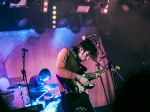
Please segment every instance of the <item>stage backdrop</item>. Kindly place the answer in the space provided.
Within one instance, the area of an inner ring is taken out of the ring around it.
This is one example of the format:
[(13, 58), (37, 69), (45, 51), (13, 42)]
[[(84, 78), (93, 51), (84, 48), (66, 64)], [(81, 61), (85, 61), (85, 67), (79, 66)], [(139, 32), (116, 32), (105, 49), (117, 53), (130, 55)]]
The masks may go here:
[[(1, 55), (0, 62), (1, 66), (0, 67), (0, 77), (4, 77), (8, 79), (10, 83), (10, 86), (15, 85), (19, 83), (24, 83), (23, 78), (23, 76), (21, 70), (23, 70), (23, 65), (25, 65), (26, 76), (28, 81), (31, 76), (39, 73), (41, 69), (45, 68), (49, 69), (52, 75), (52, 79), (48, 81), (47, 80), (47, 84), (51, 84), (56, 83), (56, 75), (55, 77), (56, 72), (55, 68), (57, 56), (58, 52), (64, 47), (68, 47), (71, 51), (72, 46), (76, 45), (78, 41), (82, 40), (82, 36), (86, 35), (97, 34), (97, 36), (93, 38), (97, 41), (96, 42), (100, 45), (101, 50), (99, 50), (99, 55), (101, 58), (102, 54), (101, 55), (102, 51), (105, 52), (104, 48), (102, 44), (102, 41), (95, 27), (82, 27), (80, 33), (78, 34), (74, 34), (69, 30), (71, 29), (63, 28), (56, 29), (54, 30), (50, 29), (46, 29), (45, 33), (40, 35), (36, 34), (33, 29), (28, 30), (16, 31), (4, 32), (0, 32), (0, 57)], [(92, 81), (90, 82), (95, 84), (94, 88), (87, 91), (89, 93), (92, 104), (95, 107), (111, 104), (114, 102), (115, 95), (114, 92), (114, 86), (112, 82), (112, 78), (109, 71), (101, 74), (101, 79), (99, 78)], [(23, 104), (22, 99), (20, 95), (20, 89), (14, 89), (14, 95), (13, 106), (23, 107)], [(87, 73), (93, 72), (98, 70), (97, 64), (93, 61), (91, 60), (87, 60), (89, 61), (83, 63), (84, 66), (88, 68)], [(98, 62), (103, 66), (107, 65), (107, 61), (105, 58), (101, 60), (98, 56)], [(23, 92), (25, 103), (26, 104), (27, 102), (27, 98), (26, 96), (27, 92), (27, 88), (25, 87), (23, 88)], [(23, 56), (22, 48), (24, 48), (28, 50), (28, 52), (25, 52), (25, 63), (23, 64), (22, 56)], [(59, 91), (60, 90), (56, 89), (51, 92), (55, 94), (55, 93), (59, 94)], [(99, 69), (102, 69), (101, 65)], [(101, 85), (104, 84), (104, 87)], [(106, 90), (106, 95), (105, 93)]]

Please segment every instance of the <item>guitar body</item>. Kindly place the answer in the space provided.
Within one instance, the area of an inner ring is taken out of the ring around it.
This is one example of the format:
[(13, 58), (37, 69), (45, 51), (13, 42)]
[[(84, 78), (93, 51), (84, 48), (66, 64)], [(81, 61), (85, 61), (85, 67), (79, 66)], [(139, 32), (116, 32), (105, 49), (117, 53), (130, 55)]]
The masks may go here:
[[(92, 84), (89, 84), (89, 85), (85, 87), (82, 85), (83, 88), (85, 88), (81, 90), (83, 91), (80, 91), (80, 87), (82, 86), (78, 86), (82, 84), (79, 84), (80, 82), (74, 80), (63, 78), (57, 75), (56, 74), (57, 78), (61, 84), (63, 88), (67, 90), (68, 94), (67, 92), (66, 97), (71, 98), (69, 99), (74, 99), (78, 97), (80, 94), (82, 92), (86, 90), (84, 89), (91, 89), (96, 85)], [(99, 71), (96, 71), (95, 73), (87, 74), (89, 75), (83, 74), (82, 76), (86, 78), (90, 81), (94, 79), (95, 79), (95, 74), (96, 73), (98, 73), (100, 77), (101, 72), (102, 73), (107, 71), (109, 70), (105, 68)]]
[(63, 88), (67, 90), (67, 94), (65, 94), (66, 96), (67, 97), (71, 99), (75, 99), (76, 98), (79, 96), (79, 89), (74, 80), (62, 78), (57, 75), (56, 76), (57, 78), (61, 84)]

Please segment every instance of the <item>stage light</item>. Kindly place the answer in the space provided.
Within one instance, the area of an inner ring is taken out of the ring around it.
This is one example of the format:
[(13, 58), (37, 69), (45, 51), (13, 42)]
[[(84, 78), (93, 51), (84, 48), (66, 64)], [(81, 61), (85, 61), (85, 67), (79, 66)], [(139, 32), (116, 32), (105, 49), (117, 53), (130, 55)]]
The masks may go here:
[(144, 1), (138, 1), (137, 3), (137, 7), (140, 8), (141, 8), (141, 7), (144, 3)]
[(56, 6), (53, 6), (53, 10), (56, 10)]
[(65, 18), (60, 19), (57, 23), (57, 26), (60, 27), (66, 27), (67, 25), (67, 19)]
[(42, 4), (41, 2), (41, 10), (43, 13), (47, 13), (48, 12), (48, 8), (49, 0), (41, 0)]
[(56, 20), (53, 20), (52, 23), (55, 24), (56, 24)]
[(99, 3), (101, 8), (105, 8), (107, 5), (108, 1), (106, 0), (100, 0), (100, 2)]
[(27, 10), (25, 9), (16, 9), (14, 12), (15, 19), (18, 26), (19, 27), (24, 27), (28, 25), (30, 24), (28, 24), (29, 22), (29, 14)]
[(27, 25), (28, 21), (28, 19), (26, 18), (21, 19), (18, 23), (18, 26), (21, 27), (23, 27)]
[(26, 7), (26, 0), (6, 0), (10, 2), (9, 8), (16, 8), (19, 7), (17, 8), (22, 7)]
[(17, 4), (22, 1), (23, 2), (27, 0), (5, 0), (7, 1), (14, 4)]
[(87, 0), (83, 1), (79, 1), (75, 3), (76, 12), (79, 13), (88, 13), (90, 11), (91, 3)]
[(34, 13), (34, 16), (32, 18), (32, 22), (33, 28), (36, 32), (38, 34), (43, 34), (45, 31), (44, 16), (44, 13), (40, 12), (42, 13)]
[(56, 11), (54, 11), (51, 13), (55, 15), (56, 13)]
[(90, 8), (90, 6), (78, 6), (77, 11), (77, 12), (84, 13), (88, 13), (88, 12)]
[(56, 13), (57, 15), (56, 6), (53, 6), (52, 9), (51, 15), (52, 13), (51, 17), (52, 16), (51, 24), (52, 22), (51, 27), (51, 28), (55, 29), (56, 27), (56, 22), (57, 24), (56, 17), (57, 19)]
[(141, 8), (144, 4), (144, 3), (148, 2), (145, 0), (133, 0), (132, 3), (132, 5), (136, 8)]
[(53, 25), (52, 28), (55, 29), (56, 27), (56, 25)]
[(79, 33), (81, 29), (81, 25), (79, 17), (77, 15), (73, 15), (69, 17), (68, 22), (70, 30), (75, 34)]
[(93, 15), (88, 14), (82, 14), (82, 25), (86, 27), (88, 27), (94, 25), (93, 22), (94, 24), (94, 20), (92, 16)]
[(5, 5), (6, 4), (5, 0), (1, 0), (0, 3), (0, 4)]
[(52, 16), (53, 19), (57, 19), (56, 18), (55, 14), (54, 16)]
[(107, 14), (108, 12), (108, 4), (105, 8), (101, 8), (101, 13), (103, 14)]

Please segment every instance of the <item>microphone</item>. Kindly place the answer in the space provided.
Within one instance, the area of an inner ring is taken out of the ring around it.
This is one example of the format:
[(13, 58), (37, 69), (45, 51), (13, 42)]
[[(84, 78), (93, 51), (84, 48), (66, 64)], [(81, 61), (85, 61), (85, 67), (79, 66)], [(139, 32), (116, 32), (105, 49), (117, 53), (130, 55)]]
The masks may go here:
[(28, 50), (24, 48), (21, 49), (25, 52), (28, 52)]
[(98, 34), (91, 34), (93, 35), (86, 36), (82, 36), (82, 40), (85, 40), (87, 38), (92, 38), (96, 36)]

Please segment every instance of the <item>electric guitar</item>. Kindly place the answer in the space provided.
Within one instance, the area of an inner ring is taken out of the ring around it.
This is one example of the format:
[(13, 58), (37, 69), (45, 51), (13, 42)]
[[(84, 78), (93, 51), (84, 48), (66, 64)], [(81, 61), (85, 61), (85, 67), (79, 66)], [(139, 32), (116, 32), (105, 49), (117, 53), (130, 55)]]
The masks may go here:
[[(77, 98), (80, 92), (81, 94), (84, 90), (85, 92), (85, 89), (91, 89), (95, 86), (94, 84), (90, 84), (87, 86), (86, 87), (81, 84), (80, 83), (79, 81), (75, 80), (68, 79), (60, 77), (57, 75), (56, 75), (63, 88), (65, 88), (67, 90), (68, 94), (66, 94), (67, 97), (73, 99)], [(83, 74), (82, 76), (86, 78), (90, 81), (97, 78), (98, 77), (103, 73), (111, 69), (104, 68), (104, 69), (98, 71), (88, 74)], [(120, 69), (117, 65), (115, 68), (115, 69)], [(114, 68), (111, 68), (112, 72), (114, 69)], [(98, 73), (97, 77), (96, 75), (95, 72), (96, 73)]]

